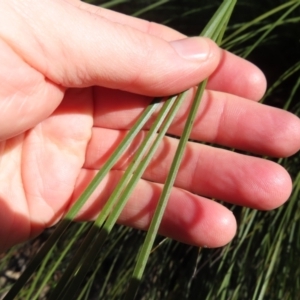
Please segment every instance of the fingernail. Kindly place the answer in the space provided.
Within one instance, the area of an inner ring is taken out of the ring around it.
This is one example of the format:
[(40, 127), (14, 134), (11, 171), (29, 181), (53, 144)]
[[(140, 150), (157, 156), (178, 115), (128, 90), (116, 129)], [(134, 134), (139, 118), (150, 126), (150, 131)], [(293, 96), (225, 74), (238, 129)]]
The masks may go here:
[(170, 44), (174, 49), (182, 58), (190, 60), (199, 61), (203, 61), (207, 60), (210, 54), (210, 46), (208, 41), (206, 38), (196, 37), (190, 37), (192, 38), (187, 38), (170, 42)]

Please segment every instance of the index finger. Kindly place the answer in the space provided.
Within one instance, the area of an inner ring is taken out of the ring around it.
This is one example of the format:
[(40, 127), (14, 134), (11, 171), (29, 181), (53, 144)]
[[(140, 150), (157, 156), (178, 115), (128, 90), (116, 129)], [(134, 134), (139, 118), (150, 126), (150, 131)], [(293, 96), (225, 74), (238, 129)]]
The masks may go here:
[[(253, 64), (227, 51), (223, 51), (222, 60), (218, 68), (210, 78), (207, 87), (209, 89), (234, 94), (238, 96), (257, 101), (261, 99), (266, 89), (266, 80), (264, 74)], [(121, 24), (125, 26), (129, 26), (139, 31), (153, 35), (167, 41), (172, 41), (181, 39), (187, 36), (169, 27), (159, 24), (141, 19), (126, 15), (110, 10), (75, 0), (68, 0), (74, 5), (83, 10), (84, 10), (113, 22)]]
[(138, 18), (130, 16), (117, 12), (107, 9), (86, 3), (81, 2), (77, 0), (67, 0), (71, 3), (77, 7), (92, 14), (102, 17), (110, 21), (131, 27), (142, 32), (147, 33), (168, 41), (172, 41), (185, 38), (187, 36), (171, 28), (164, 25), (159, 24)]

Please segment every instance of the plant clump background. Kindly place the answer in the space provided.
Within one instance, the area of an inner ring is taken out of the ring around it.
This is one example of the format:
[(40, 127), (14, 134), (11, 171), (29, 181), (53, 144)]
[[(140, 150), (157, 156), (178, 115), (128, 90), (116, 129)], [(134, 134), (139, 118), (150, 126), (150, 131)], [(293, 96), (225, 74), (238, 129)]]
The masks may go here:
[[(217, 249), (205, 249), (182, 244), (164, 237), (157, 236), (136, 299), (298, 299), (300, 288), (300, 159), (299, 153), (291, 157), (277, 160), (292, 176), (294, 184), (293, 192), (288, 202), (279, 209), (269, 212), (264, 212), (227, 205), (234, 213), (239, 223), (238, 233), (233, 241), (225, 247)], [(265, 72), (268, 82), (268, 90), (262, 102), (288, 110), (300, 116), (300, 1), (266, 0), (254, 0), (252, 1), (238, 1), (223, 40), (223, 47), (257, 64)], [(117, 225), (106, 240), (99, 255), (89, 270), (74, 297), (78, 299), (122, 299), (135, 265), (136, 255), (145, 238), (144, 232)], [(199, 35), (222, 1), (202, 0), (138, 0), (116, 0), (108, 2), (94, 0), (88, 2), (170, 26), (188, 35)], [(65, 269), (91, 226), (88, 222), (81, 224), (72, 224), (63, 240), (59, 241), (43, 262), (41, 266), (15, 299), (47, 299)], [(54, 229), (50, 229), (36, 239), (15, 247), (0, 257), (0, 300), (24, 270), (29, 260)], [(57, 261), (57, 255), (63, 252), (67, 253), (62, 261)], [(44, 275), (53, 268), (53, 272), (48, 277)]]

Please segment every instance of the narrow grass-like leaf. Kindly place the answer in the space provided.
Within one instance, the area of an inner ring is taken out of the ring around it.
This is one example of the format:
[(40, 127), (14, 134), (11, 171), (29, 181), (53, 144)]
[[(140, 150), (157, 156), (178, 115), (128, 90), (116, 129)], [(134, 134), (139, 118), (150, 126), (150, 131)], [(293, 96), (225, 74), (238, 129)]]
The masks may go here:
[(132, 15), (132, 16), (137, 17), (151, 10), (153, 10), (153, 9), (158, 7), (170, 1), (171, 0), (162, 0), (151, 4), (144, 8), (138, 11), (133, 14)]
[[(184, 128), (173, 161), (160, 198), (148, 231), (145, 241), (139, 254), (136, 266), (126, 294), (125, 299), (134, 299), (147, 262), (164, 213), (165, 209), (181, 163), (186, 144), (189, 138), (203, 93), (206, 86), (207, 80), (204, 80), (199, 86)], [(236, 2), (237, 1), (224, 1), (203, 31), (201, 35), (211, 38), (217, 41), (221, 40), (221, 36), (224, 32), (224, 27), (228, 22)]]
[(196, 8), (183, 13), (179, 16), (177, 15), (170, 17), (162, 22), (162, 24), (166, 25), (171, 22), (178, 19), (180, 16), (180, 19), (184, 19), (186, 17), (190, 16), (194, 14), (197, 14), (198, 12), (202, 12), (202, 13), (206, 11), (207, 10), (211, 9), (214, 6), (211, 4), (209, 5), (201, 5), (201, 7), (200, 8)]
[[(55, 248), (53, 247), (48, 253), (44, 260), (43, 258), (43, 260), (42, 263), (39, 268), (38, 272), (35, 274), (34, 279), (30, 285), (30, 286), (26, 294), (26, 299), (23, 300), (33, 300), (39, 297), (39, 292), (41, 291), (37, 291), (37, 287), (38, 283), (42, 276), (43, 272), (45, 272), (47, 263), (48, 263), (52, 255)], [(34, 295), (35, 293), (35, 297)]]
[(292, 89), (289, 97), (284, 105), (283, 109), (286, 110), (288, 110), (292, 101), (295, 97), (297, 91), (300, 90), (300, 76), (299, 76), (297, 81), (293, 87)]
[[(256, 293), (258, 290), (257, 288), (254, 294), (253, 299), (263, 300), (265, 296), (265, 292), (266, 290), (271, 277), (272, 272), (274, 268), (275, 262), (277, 261), (280, 251), (280, 249), (282, 245), (283, 236), (284, 232), (283, 231), (279, 231), (279, 235), (278, 239), (275, 244), (273, 248), (274, 248), (274, 251), (269, 251), (270, 257), (267, 258), (268, 264), (268, 269), (266, 273), (266, 275), (259, 293), (258, 297), (256, 297)], [(258, 284), (257, 287), (259, 286)]]
[[(300, 59), (297, 63), (292, 66), (287, 70), (270, 86), (265, 95), (261, 101), (263, 103), (267, 97), (268, 97), (273, 93), (276, 88), (280, 86), (283, 82), (291, 77), (291, 76), (300, 71)], [(291, 101), (293, 99), (290, 99), (288, 104), (288, 106)]]
[(73, 219), (77, 214), (87, 200), (92, 194), (98, 186), (99, 184), (113, 166), (121, 156), (133, 140), (153, 114), (159, 105), (161, 98), (154, 100), (145, 110), (139, 119), (128, 133), (125, 138), (120, 144), (115, 151), (102, 167), (94, 178), (70, 210), (66, 215), (65, 219)]
[(113, 1), (109, 1), (102, 4), (100, 6), (104, 8), (111, 8), (119, 4), (125, 3), (130, 1), (128, 0), (111, 0)]

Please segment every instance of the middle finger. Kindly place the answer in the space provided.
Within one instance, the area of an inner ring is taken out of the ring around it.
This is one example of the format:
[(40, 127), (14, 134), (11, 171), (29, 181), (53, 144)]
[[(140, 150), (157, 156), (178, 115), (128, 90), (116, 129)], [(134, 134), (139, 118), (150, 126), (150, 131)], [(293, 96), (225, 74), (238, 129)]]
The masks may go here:
[[(292, 154), (300, 148), (300, 123), (299, 118), (288, 112), (275, 108), (264, 105), (233, 95), (221, 92), (213, 91), (205, 91), (193, 128), (190, 139), (211, 143), (219, 144), (224, 146), (266, 155), (275, 156), (287, 156)], [(94, 105), (94, 126), (119, 130), (127, 130), (131, 128), (141, 113), (149, 103), (151, 99), (141, 96), (110, 89), (99, 89), (94, 93), (99, 93)], [(169, 129), (169, 133), (180, 137), (194, 96), (192, 89), (188, 95)], [(149, 129), (151, 123), (150, 121), (144, 129)]]

